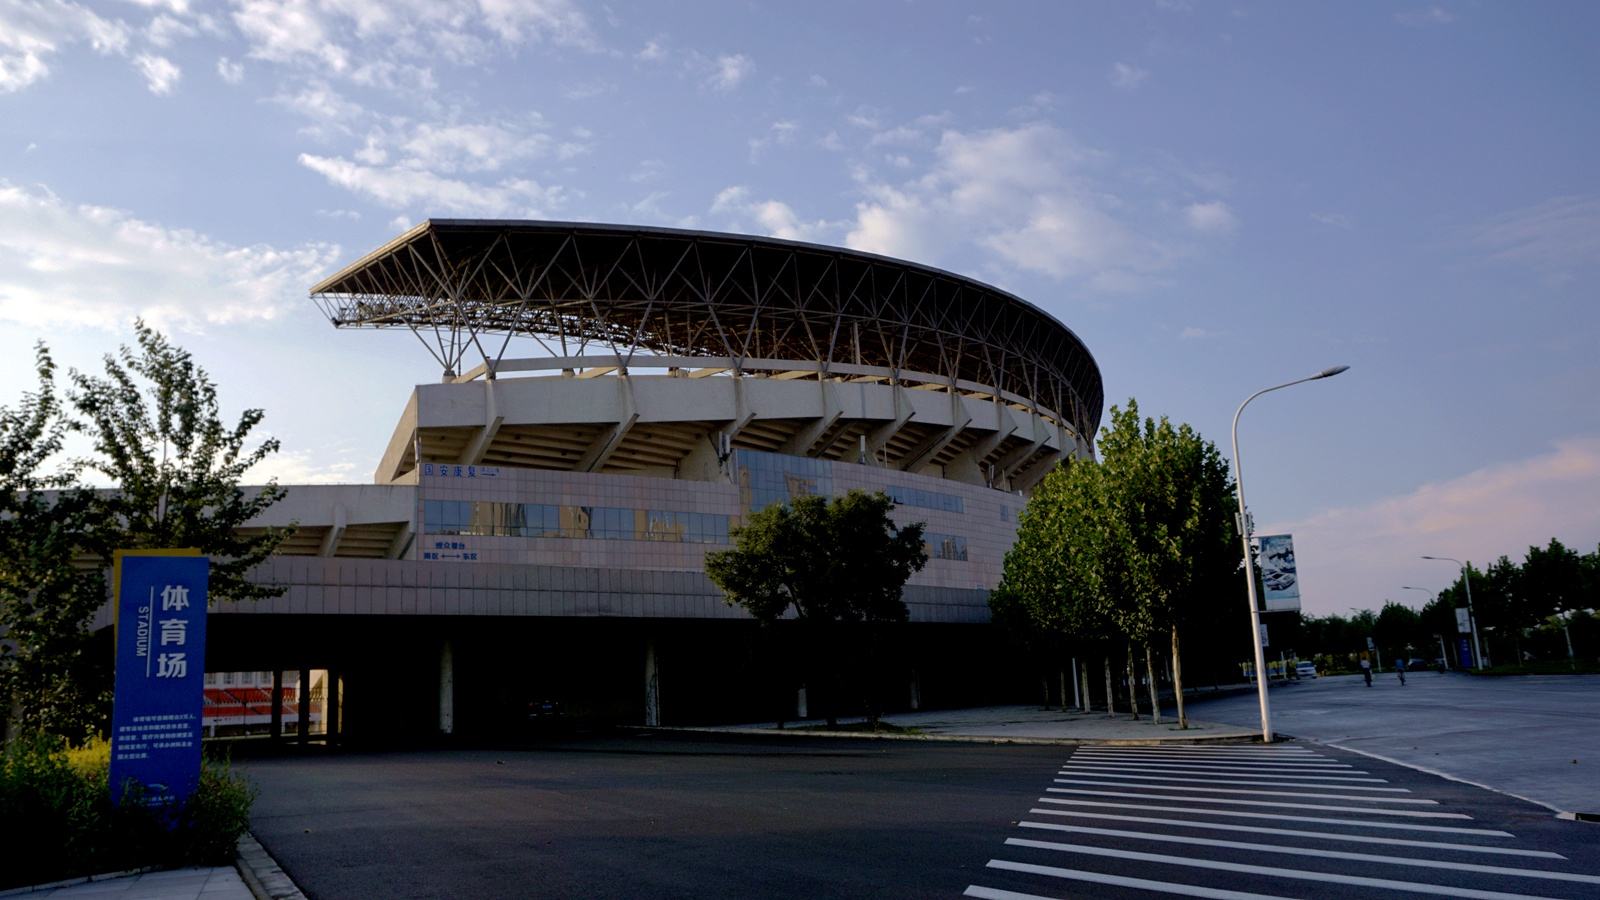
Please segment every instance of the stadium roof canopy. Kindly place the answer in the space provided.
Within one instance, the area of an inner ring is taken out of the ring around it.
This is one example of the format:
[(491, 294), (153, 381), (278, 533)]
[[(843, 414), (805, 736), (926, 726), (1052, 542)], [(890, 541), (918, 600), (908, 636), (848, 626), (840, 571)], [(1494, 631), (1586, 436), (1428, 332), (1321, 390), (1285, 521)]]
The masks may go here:
[(1098, 365), (1080, 338), (1053, 317), (1010, 293), (939, 269), (841, 248), (759, 237), (687, 230), (568, 222), (430, 219), (312, 287), (311, 296), (336, 327), (408, 327), (421, 338), (449, 375), (459, 374), (467, 356), (480, 356), (491, 371), (513, 336), (533, 337), (553, 357), (583, 356), (603, 349), (642, 368), (651, 356), (726, 358), (738, 371), (745, 360), (813, 360), (824, 378), (831, 363), (919, 373), (986, 385), (1047, 407), (1087, 439), (1095, 434), (1104, 402)]

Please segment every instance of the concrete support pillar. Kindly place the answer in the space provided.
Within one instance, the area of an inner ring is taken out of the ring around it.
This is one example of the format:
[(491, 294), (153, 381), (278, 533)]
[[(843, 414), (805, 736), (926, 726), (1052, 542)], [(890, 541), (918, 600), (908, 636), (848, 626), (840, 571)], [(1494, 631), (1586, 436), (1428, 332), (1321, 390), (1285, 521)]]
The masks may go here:
[(297, 726), (296, 737), (297, 743), (303, 746), (308, 743), (311, 711), (310, 685), (311, 681), (311, 670), (307, 668), (301, 668), (298, 673), (299, 679), (297, 694)]
[(269, 740), (275, 743), (280, 742), (283, 734), (282, 707), (283, 673), (282, 669), (275, 669), (273, 673), (271, 697)]
[(341, 700), (342, 696), (340, 675), (336, 670), (328, 669), (326, 676), (327, 682), (325, 706), (326, 710), (324, 717), (326, 740), (329, 745), (337, 744), (341, 730)]
[(442, 645), (439, 666), (438, 729), (440, 734), (449, 735), (453, 733), (454, 669), (452, 642), (447, 639)]
[(644, 725), (652, 727), (661, 726), (658, 664), (655, 639), (647, 638), (645, 648), (644, 671), (645, 693)]

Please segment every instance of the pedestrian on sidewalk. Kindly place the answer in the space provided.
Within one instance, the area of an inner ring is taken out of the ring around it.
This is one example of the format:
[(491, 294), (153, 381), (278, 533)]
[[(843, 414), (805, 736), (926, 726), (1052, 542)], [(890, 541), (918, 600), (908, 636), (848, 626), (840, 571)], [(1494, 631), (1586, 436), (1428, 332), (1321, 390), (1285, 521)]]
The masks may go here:
[(1365, 652), (1360, 657), (1359, 663), (1366, 685), (1369, 689), (1372, 685), (1372, 678), (1371, 661)]
[(1404, 658), (1397, 658), (1395, 664), (1395, 669), (1398, 675), (1399, 681), (1404, 686), (1406, 682), (1405, 672), (1406, 674), (1406, 662)]

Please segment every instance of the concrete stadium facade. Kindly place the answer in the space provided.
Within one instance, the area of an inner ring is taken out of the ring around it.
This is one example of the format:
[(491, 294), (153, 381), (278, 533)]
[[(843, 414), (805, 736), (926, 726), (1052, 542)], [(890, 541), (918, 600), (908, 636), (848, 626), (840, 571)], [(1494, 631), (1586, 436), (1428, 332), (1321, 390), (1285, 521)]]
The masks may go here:
[[(208, 670), (267, 672), (325, 670), (328, 729), (352, 736), (498, 731), (517, 724), (529, 699), (558, 697), (574, 714), (641, 724), (794, 716), (801, 686), (782, 670), (798, 651), (792, 634), (764, 632), (723, 597), (702, 571), (706, 552), (729, 546), (729, 530), (755, 509), (799, 495), (882, 489), (897, 500), (896, 521), (925, 523), (931, 560), (904, 592), (912, 622), (881, 662), (890, 707), (985, 700), (1015, 681), (988, 627), (988, 602), (1029, 490), (1063, 458), (1088, 455), (1103, 399), (1099, 371), (1088, 351), (1065, 326), (1016, 297), (949, 273), (852, 251), (745, 236), (569, 223), (429, 220), (312, 288), (313, 297), (337, 327), (408, 327), (442, 364), (442, 382), (415, 387), (369, 485), (296, 486), (252, 528), (297, 527), (294, 536), (252, 577), (285, 588), (280, 598), (215, 609)], [(510, 335), (538, 341), (543, 357), (505, 358)]]

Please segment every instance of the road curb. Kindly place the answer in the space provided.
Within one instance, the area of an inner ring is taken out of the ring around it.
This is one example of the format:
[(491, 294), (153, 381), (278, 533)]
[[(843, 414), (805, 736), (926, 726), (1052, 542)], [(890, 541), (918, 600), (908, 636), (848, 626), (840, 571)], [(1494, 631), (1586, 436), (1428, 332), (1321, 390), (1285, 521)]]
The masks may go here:
[(891, 741), (915, 741), (998, 745), (1002, 744), (1052, 746), (1145, 746), (1261, 743), (1257, 735), (1231, 735), (1142, 738), (1055, 738), (990, 735), (919, 735), (802, 729), (752, 729), (701, 727), (622, 726), (623, 730), (645, 732), (707, 734), (724, 736), (797, 737)]
[(247, 831), (240, 837), (236, 847), (235, 866), (246, 885), (257, 900), (306, 900), (305, 895), (252, 834)]

